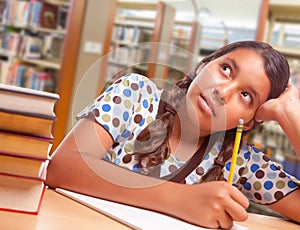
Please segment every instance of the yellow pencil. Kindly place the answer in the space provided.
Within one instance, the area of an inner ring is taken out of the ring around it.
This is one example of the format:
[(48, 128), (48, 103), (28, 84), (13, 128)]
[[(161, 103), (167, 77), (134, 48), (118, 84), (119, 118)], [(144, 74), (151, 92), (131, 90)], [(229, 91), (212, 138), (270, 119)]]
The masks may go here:
[(230, 169), (228, 181), (228, 183), (232, 184), (233, 180), (233, 177), (236, 163), (237, 157), (238, 152), (241, 139), (243, 127), (244, 120), (243, 119), (239, 119), (239, 122), (237, 128), (235, 140), (234, 145), (233, 151), (231, 164)]

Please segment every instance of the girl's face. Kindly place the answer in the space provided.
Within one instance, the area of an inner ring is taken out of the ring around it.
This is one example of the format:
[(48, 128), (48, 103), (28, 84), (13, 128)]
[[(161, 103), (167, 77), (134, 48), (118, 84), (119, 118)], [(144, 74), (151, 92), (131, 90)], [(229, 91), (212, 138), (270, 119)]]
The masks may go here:
[(255, 114), (259, 106), (267, 100), (271, 85), (265, 71), (263, 60), (255, 51), (247, 49), (239, 49), (222, 56), (202, 66), (198, 69), (198, 74), (188, 89), (186, 103), (189, 120), (200, 126), (201, 135), (207, 135), (215, 131), (219, 131), (231, 129), (236, 127), (239, 119), (244, 119), (244, 129), (248, 130), (253, 127)]

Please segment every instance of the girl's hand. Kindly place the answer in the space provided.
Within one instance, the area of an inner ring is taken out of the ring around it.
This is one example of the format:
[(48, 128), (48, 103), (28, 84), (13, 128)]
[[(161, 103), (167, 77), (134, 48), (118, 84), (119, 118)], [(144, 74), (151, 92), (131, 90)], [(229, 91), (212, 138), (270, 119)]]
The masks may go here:
[[(289, 83), (286, 89), (278, 98), (269, 100), (262, 104), (258, 109), (256, 113), (255, 119), (257, 122), (266, 121), (270, 121), (272, 120), (279, 121), (287, 111), (291, 112), (291, 109), (295, 104), (300, 103), (298, 90), (289, 81)], [(299, 111), (295, 111), (293, 112), (297, 112)]]
[[(170, 191), (169, 196), (176, 200), (173, 207), (173, 215), (175, 211), (177, 217), (181, 218), (189, 222), (208, 228), (216, 228), (229, 229), (233, 226), (233, 221), (245, 221), (248, 216), (246, 210), (249, 204), (248, 199), (235, 187), (224, 181), (215, 181), (213, 182), (208, 182), (197, 185), (185, 185), (181, 187), (185, 191)], [(185, 195), (182, 197), (179, 195), (181, 194)]]

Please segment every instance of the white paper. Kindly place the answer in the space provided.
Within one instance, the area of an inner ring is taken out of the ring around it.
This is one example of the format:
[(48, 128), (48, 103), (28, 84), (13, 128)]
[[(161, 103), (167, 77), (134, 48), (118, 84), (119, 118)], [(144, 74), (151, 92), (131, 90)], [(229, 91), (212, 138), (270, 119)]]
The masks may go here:
[[(66, 190), (57, 188), (56, 191), (93, 209), (112, 218), (117, 220), (122, 223), (134, 229), (141, 229), (145, 230), (162, 229), (182, 230), (183, 229), (195, 230), (208, 229), (206, 228), (202, 228), (188, 223), (175, 218), (170, 217), (166, 215), (158, 213), (148, 210), (122, 204), (84, 195)], [(234, 223), (232, 230), (247, 230), (247, 228), (238, 224)]]

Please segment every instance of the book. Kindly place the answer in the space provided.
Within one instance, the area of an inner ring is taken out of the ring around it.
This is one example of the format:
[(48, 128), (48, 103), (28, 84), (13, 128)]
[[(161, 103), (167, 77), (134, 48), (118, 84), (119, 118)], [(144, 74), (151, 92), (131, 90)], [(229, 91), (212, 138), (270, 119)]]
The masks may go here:
[(34, 214), (38, 214), (42, 201), (46, 186), (42, 180), (38, 179), (32, 179), (28, 178), (9, 175), (0, 174), (0, 210), (11, 211), (23, 213)]
[(19, 157), (2, 154), (0, 154), (0, 174), (5, 174), (24, 177), (40, 179), (45, 179), (46, 171), (46, 169), (48, 161), (46, 160), (32, 159), (34, 158)]
[(36, 114), (32, 114), (24, 112), (20, 112), (16, 110), (7, 110), (0, 108), (0, 130), (5, 131), (4, 130), (8, 131), (13, 132), (36, 136), (40, 137), (53, 138), (52, 133), (52, 128), (53, 124), (57, 117), (53, 116), (42, 115)]
[(17, 156), (35, 158), (43, 160), (47, 160), (49, 156), (48, 155), (50, 150), (52, 146), (52, 138), (48, 138), (40, 137), (25, 135), (20, 134), (11, 132), (5, 132), (1, 131), (0, 134), (0, 152), (10, 155)]
[(10, 85), (4, 84), (0, 84), (0, 108), (8, 110), (16, 110), (20, 112), (25, 112), (33, 116), (38, 115), (55, 116), (54, 108), (56, 100), (59, 100), (59, 95), (54, 93), (31, 89)]
[[(135, 207), (127, 205), (109, 201), (85, 195), (60, 188), (56, 188), (55, 191), (63, 195), (89, 207), (127, 226), (132, 229), (141, 229), (145, 230), (160, 229), (165, 229), (180, 230), (185, 229), (194, 230), (207, 229), (186, 222), (179, 219), (168, 216), (164, 214), (145, 209)], [(230, 230), (247, 230), (247, 228), (236, 223), (235, 222)]]
[(39, 25), (41, 28), (56, 29), (57, 25), (58, 17), (58, 6), (50, 3), (44, 2), (42, 2), (42, 5), (39, 17)]

